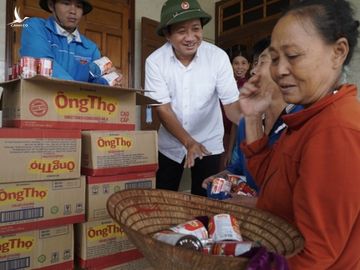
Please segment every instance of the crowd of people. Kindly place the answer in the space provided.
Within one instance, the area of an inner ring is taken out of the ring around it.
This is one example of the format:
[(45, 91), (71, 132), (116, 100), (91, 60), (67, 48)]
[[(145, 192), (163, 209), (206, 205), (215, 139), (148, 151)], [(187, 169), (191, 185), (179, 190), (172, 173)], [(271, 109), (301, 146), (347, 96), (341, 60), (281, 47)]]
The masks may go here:
[[(281, 217), (298, 228), (305, 240), (304, 250), (287, 260), (291, 269), (360, 269), (360, 256), (357, 250), (360, 236), (360, 105), (357, 96), (357, 86), (344, 80), (344, 70), (350, 63), (357, 45), (359, 24), (348, 0), (302, 0), (290, 6), (277, 22), (270, 37), (260, 40), (254, 47), (251, 62), (242, 55), (235, 57), (232, 62), (222, 49), (203, 40), (203, 27), (211, 20), (211, 16), (204, 11), (196, 0), (167, 0), (162, 7), (157, 34), (166, 38), (167, 42), (146, 59), (145, 72), (145, 89), (152, 91), (146, 94), (160, 103), (154, 108), (162, 124), (158, 132), (159, 166), (156, 177), (156, 187), (160, 189), (178, 190), (184, 168), (191, 168), (191, 194), (206, 196), (206, 188), (214, 178), (230, 173), (244, 176), (248, 185), (258, 192), (256, 207)], [(54, 77), (97, 83), (97, 79), (89, 76), (89, 63), (101, 57), (96, 44), (78, 32), (78, 27), (81, 17), (93, 10), (90, 2), (83, 0), (40, 0), (40, 6), (53, 15), (46, 19), (32, 18), (27, 21), (28, 27), (23, 29), (20, 55), (51, 58), (54, 63)], [(226, 169), (219, 172), (223, 151), (224, 126), (221, 106), (234, 131), (227, 148)]]
[[(161, 103), (157, 108), (162, 126), (159, 132), (159, 171), (160, 181), (156, 187), (177, 189), (183, 167), (190, 167), (192, 171), (192, 194), (198, 194), (199, 174), (195, 168), (202, 166), (207, 158), (212, 158), (212, 163), (206, 163), (202, 176), (205, 187), (218, 172), (211, 174), (216, 167), (223, 133), (222, 125), (215, 126), (221, 121), (220, 101), (228, 118), (239, 126), (241, 144), (239, 165), (235, 165), (237, 173), (246, 174), (248, 183), (256, 187), (259, 193), (256, 207), (266, 210), (281, 217), (298, 228), (305, 240), (304, 250), (287, 260), (291, 269), (360, 269), (360, 258), (355, 247), (360, 237), (360, 187), (359, 183), (360, 141), (360, 105), (357, 99), (357, 87), (342, 80), (345, 65), (350, 63), (357, 41), (359, 24), (355, 19), (350, 4), (345, 0), (304, 0), (292, 6), (279, 20), (273, 30), (270, 44), (263, 49), (254, 65), (251, 76), (240, 89), (240, 98), (236, 98), (236, 82), (230, 71), (231, 64), (227, 56), (212, 45), (202, 40), (202, 27), (210, 20), (196, 1), (188, 1), (185, 7), (182, 1), (168, 0), (162, 9), (158, 34), (166, 36), (168, 42), (149, 57), (146, 62), (146, 88), (154, 91), (150, 96)], [(229, 108), (236, 108), (237, 117), (230, 117)], [(221, 135), (215, 134), (221, 129)]]

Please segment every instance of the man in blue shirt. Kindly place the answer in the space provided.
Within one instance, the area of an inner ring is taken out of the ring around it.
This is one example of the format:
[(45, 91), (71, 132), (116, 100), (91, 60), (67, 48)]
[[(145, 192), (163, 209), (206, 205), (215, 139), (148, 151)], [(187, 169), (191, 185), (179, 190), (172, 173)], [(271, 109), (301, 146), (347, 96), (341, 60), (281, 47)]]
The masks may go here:
[(40, 0), (38, 5), (43, 9), (53, 14), (47, 19), (35, 18), (31, 18), (26, 21), (27, 27), (23, 28), (21, 39), (20, 57), (29, 56), (36, 58), (50, 58), (53, 62), (53, 77), (69, 80), (100, 83), (104, 84), (106, 82), (101, 78), (93, 78), (89, 73), (89, 64), (95, 60), (99, 59), (101, 56), (100, 52), (95, 43), (80, 34), (77, 29), (82, 17), (92, 11), (92, 6), (87, 0)]

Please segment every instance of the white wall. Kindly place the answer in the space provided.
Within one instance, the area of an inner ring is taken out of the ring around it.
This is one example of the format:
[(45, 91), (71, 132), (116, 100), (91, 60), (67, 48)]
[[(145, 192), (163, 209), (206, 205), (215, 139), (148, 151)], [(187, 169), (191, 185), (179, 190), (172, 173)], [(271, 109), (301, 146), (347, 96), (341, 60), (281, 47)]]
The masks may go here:
[[(6, 1), (0, 1), (0, 81), (4, 81), (5, 79), (5, 56), (6, 26)], [(2, 111), (0, 111), (0, 127), (2, 126), (2, 122), (1, 119), (2, 115)], [(2, 93), (2, 87), (0, 87), (0, 96)]]
[(5, 77), (5, 40), (6, 32), (6, 1), (0, 1), (0, 81), (3, 81)]
[[(360, 37), (358, 40), (358, 46), (353, 57), (352, 62), (350, 66), (350, 72), (349, 81), (358, 85), (358, 88), (360, 88), (360, 75), (359, 77), (360, 71)], [(360, 22), (360, 1), (358, 0), (351, 0), (351, 1), (356, 12), (356, 17)], [(358, 91), (359, 95), (358, 95), (360, 98), (360, 90)]]

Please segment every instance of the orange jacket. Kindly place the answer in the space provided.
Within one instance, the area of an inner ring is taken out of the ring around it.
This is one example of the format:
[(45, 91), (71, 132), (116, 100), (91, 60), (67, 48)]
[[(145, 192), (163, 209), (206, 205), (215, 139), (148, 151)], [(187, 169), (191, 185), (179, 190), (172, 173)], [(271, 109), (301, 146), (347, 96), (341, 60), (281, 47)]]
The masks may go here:
[(300, 270), (309, 269), (313, 270), (334, 269), (360, 269), (360, 115), (360, 104), (356, 97), (357, 93), (355, 85), (344, 85), (337, 93), (326, 97), (304, 110), (296, 113), (284, 116), (284, 120), (289, 127), (272, 149), (267, 148), (267, 136), (249, 145), (242, 143), (242, 148), (248, 160), (248, 166), (257, 183), (261, 187), (261, 191), (258, 202), (258, 207), (269, 211), (283, 218), (297, 227), (305, 238), (305, 246), (303, 251), (288, 260), (290, 269)]

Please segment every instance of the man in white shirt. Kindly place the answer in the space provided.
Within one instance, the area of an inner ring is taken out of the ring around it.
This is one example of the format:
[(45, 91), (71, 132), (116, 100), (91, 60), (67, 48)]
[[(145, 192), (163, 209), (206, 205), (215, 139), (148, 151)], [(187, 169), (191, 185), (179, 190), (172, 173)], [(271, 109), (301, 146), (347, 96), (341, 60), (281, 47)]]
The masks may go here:
[(145, 89), (152, 90), (146, 94), (162, 104), (154, 107), (158, 114), (161, 124), (159, 132), (159, 169), (157, 173), (157, 188), (163, 189), (178, 190), (180, 181), (184, 168), (191, 168), (192, 180), (191, 193), (199, 195), (206, 195), (201, 186), (202, 181), (219, 169), (220, 156), (223, 151), (223, 136), (224, 132), (220, 104), (221, 100), (228, 118), (235, 123), (239, 122), (241, 115), (240, 106), (238, 102), (239, 92), (233, 74), (232, 66), (226, 53), (219, 48), (203, 40), (203, 26), (210, 21), (211, 16), (204, 12), (196, 0), (168, 0), (163, 6), (161, 12), (161, 21), (157, 30), (158, 34), (167, 38), (168, 42), (149, 56), (146, 61), (145, 74)]

